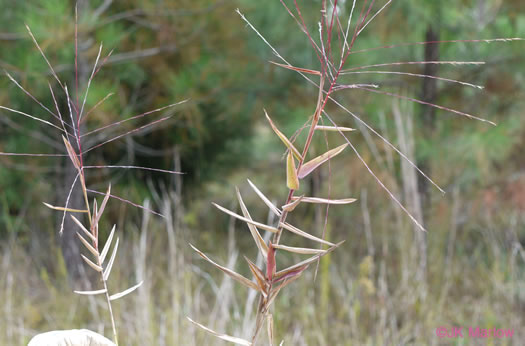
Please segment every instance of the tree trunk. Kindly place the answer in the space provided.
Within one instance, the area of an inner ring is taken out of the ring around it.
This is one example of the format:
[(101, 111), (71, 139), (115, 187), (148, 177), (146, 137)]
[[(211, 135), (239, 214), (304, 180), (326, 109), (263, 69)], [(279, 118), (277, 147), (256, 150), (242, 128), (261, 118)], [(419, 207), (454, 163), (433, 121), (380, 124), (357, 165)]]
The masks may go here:
[[(419, 256), (418, 266), (416, 278), (425, 285), (426, 282), (427, 256), (426, 234), (423, 232), (416, 232), (416, 239)], [(418, 189), (422, 208), (421, 223), (425, 225), (430, 207), (430, 188), (428, 180), (418, 174)], [(431, 138), (435, 129), (435, 107), (425, 106), (421, 108), (422, 128), (422, 133), (425, 138)], [(436, 79), (430, 78), (423, 79), (421, 100), (425, 102), (435, 104), (438, 96)], [(439, 61), (439, 44), (425, 44), (424, 61)], [(425, 41), (439, 41), (439, 32), (429, 24), (426, 33)], [(438, 72), (438, 64), (426, 64), (424, 70), (423, 74), (431, 76), (436, 76)], [(417, 164), (421, 170), (425, 172), (428, 176), (431, 176), (430, 167), (428, 160), (425, 158), (418, 160)]]
[[(423, 124), (422, 131), (424, 137), (429, 138), (433, 133), (435, 129), (435, 116), (436, 110), (434, 107), (424, 106), (421, 109), (421, 116)], [(437, 80), (430, 78), (424, 78), (422, 84), (422, 90), (421, 99), (422, 101), (435, 104), (438, 96), (437, 89)], [(423, 177), (419, 176), (418, 185), (422, 199), (423, 209), (427, 210), (430, 201), (429, 192), (429, 182)], [(439, 50), (439, 44), (425, 44), (424, 61), (438, 61), (440, 57)], [(439, 41), (439, 32), (435, 30), (431, 25), (427, 28), (425, 40), (427, 41)], [(426, 64), (424, 70), (423, 74), (431, 76), (437, 76), (439, 64)], [(420, 169), (430, 176), (430, 168), (427, 158), (419, 160), (418, 165)]]

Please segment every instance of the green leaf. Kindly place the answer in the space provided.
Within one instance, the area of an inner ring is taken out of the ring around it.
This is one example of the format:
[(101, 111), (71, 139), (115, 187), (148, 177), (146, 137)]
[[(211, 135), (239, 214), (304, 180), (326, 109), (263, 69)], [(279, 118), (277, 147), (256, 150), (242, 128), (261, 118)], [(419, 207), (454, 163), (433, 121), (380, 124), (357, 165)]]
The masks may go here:
[(295, 165), (294, 159), (291, 153), (292, 152), (288, 152), (287, 159), (287, 187), (292, 190), (297, 190), (299, 187), (299, 180), (297, 175), (297, 171)]

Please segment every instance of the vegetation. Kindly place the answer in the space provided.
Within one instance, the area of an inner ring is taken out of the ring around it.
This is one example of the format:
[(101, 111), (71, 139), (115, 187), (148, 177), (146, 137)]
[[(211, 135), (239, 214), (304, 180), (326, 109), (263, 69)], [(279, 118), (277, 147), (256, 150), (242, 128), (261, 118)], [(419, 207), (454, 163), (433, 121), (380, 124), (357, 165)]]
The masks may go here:
[[(83, 263), (77, 233), (111, 242), (110, 227), (118, 223), (120, 243), (109, 287), (126, 287), (145, 281), (132, 295), (111, 304), (121, 344), (197, 345), (214, 343), (218, 340), (187, 322), (186, 316), (221, 335), (256, 341), (263, 322), (269, 321), (268, 333), (286, 344), (437, 344), (436, 327), (468, 326), (514, 328), (514, 337), (505, 342), (518, 344), (523, 337), (524, 248), (523, 146), (523, 42), (488, 39), (523, 37), (525, 18), (521, 1), (488, 1), (427, 3), (350, 1), (326, 2), (319, 33), (319, 4), (307, 2), (239, 2), (182, 1), (171, 5), (143, 2), (79, 1), (78, 26), (75, 22), (75, 4), (62, 1), (9, 3), (3, 17), (0, 60), (6, 72), (0, 96), (0, 181), (1, 195), (0, 235), (4, 242), (0, 256), (1, 344), (25, 344), (35, 333), (55, 329), (86, 328), (111, 336), (111, 321), (95, 296), (80, 300), (72, 290), (98, 290), (97, 280)], [(17, 110), (63, 127), (50, 113), (69, 114), (69, 106), (78, 113), (85, 93), (89, 122), (78, 124), (78, 134), (93, 134), (82, 143), (90, 150), (80, 170), (74, 159), (80, 153), (73, 142), (64, 141), (45, 123), (8, 110)], [(63, 215), (41, 207), (41, 202), (87, 210), (97, 191), (106, 189), (111, 180), (113, 195), (132, 202), (108, 203), (92, 211), (106, 210), (99, 223), (66, 217), (63, 237), (59, 236)], [(328, 246), (314, 249), (308, 240), (285, 236), (294, 224)], [(55, 79), (23, 25), (27, 23), (58, 75)], [(102, 66), (91, 83), (91, 68), (99, 53), (97, 42), (103, 42)], [(195, 255), (188, 243), (202, 256), (233, 277), (223, 277)], [(68, 197), (70, 186), (80, 175), (84, 188)], [(51, 95), (50, 91), (61, 89), (62, 80), (72, 95)], [(275, 284), (290, 285), (268, 301)], [(225, 218), (210, 205), (211, 200), (231, 217)], [(353, 18), (347, 38), (344, 30), (353, 7)], [(17, 156), (5, 153), (38, 153), (52, 156)], [(251, 260), (241, 266), (237, 262), (239, 252)], [(408, 44), (423, 41), (442, 41), (434, 44)], [(255, 290), (236, 285), (235, 278)], [(315, 256), (305, 264), (304, 253)], [(164, 174), (182, 170), (184, 175)]]

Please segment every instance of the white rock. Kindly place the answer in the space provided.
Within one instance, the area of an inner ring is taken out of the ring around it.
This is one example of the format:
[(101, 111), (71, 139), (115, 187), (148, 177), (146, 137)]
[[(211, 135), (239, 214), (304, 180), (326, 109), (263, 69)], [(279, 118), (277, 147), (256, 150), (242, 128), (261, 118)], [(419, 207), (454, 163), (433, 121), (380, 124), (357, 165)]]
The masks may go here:
[(113, 342), (101, 335), (86, 329), (79, 330), (73, 330), (51, 331), (34, 336), (29, 343), (28, 346), (116, 346)]

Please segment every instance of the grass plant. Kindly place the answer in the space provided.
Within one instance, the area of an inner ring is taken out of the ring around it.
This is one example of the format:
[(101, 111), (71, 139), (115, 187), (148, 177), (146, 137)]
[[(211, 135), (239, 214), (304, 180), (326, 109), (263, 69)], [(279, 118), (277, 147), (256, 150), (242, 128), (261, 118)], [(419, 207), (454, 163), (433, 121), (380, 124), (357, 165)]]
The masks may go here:
[[(294, 66), (279, 53), (238, 9), (237, 12), (245, 23), (263, 40), (280, 62), (269, 61), (274, 65), (290, 70), (299, 74), (317, 89), (317, 100), (311, 116), (305, 116), (307, 122), (290, 137), (283, 133), (264, 110), (269, 126), (286, 147), (285, 156), (286, 175), (287, 197), (279, 208), (248, 179), (249, 185), (278, 220), (275, 225), (265, 224), (253, 220), (237, 188), (236, 194), (242, 216), (217, 204), (212, 204), (222, 212), (245, 223), (249, 229), (258, 250), (265, 260), (265, 267), (259, 267), (245, 256), (253, 281), (230, 269), (215, 262), (195, 247), (190, 245), (202, 258), (249, 289), (256, 291), (259, 296), (254, 330), (250, 339), (243, 339), (220, 333), (190, 319), (192, 323), (221, 339), (242, 345), (255, 345), (260, 333), (266, 323), (269, 344), (274, 345), (274, 322), (272, 307), (277, 295), (289, 284), (299, 278), (312, 263), (319, 263), (320, 259), (342, 245), (344, 241), (333, 243), (325, 239), (330, 205), (355, 203), (355, 198), (334, 199), (315, 196), (307, 196), (301, 192), (301, 183), (317, 169), (350, 147), (379, 185), (411, 220), (419, 231), (426, 232), (420, 213), (416, 214), (408, 210), (363, 159), (346, 133), (355, 129), (338, 126), (327, 110), (327, 104), (333, 103), (381, 138), (384, 142), (401, 156), (408, 169), (419, 173), (440, 191), (444, 193), (443, 189), (427, 176), (406, 153), (398, 149), (347, 108), (340, 104), (336, 95), (346, 90), (355, 89), (385, 95), (442, 110), (471, 119), (495, 125), (492, 121), (461, 111), (415, 98), (380, 90), (380, 86), (373, 83), (349, 83), (344, 76), (361, 73), (396, 74), (420, 78), (427, 78), (482, 89), (481, 85), (430, 75), (408, 73), (397, 71), (377, 71), (368, 69), (406, 65), (446, 64), (451, 65), (478, 65), (484, 63), (475, 61), (419, 61), (386, 63), (351, 67), (346, 67), (352, 54), (377, 49), (388, 49), (396, 46), (387, 46), (357, 51), (352, 50), (359, 36), (368, 26), (392, 1), (388, 1), (373, 13), (375, 1), (363, 1), (356, 21), (353, 17), (356, 1), (352, 1), (352, 9), (345, 22), (340, 14), (337, 0), (328, 2), (323, 0), (321, 4), (318, 39), (309, 30), (298, 3), (294, 0), (292, 9), (281, 1), (284, 8), (297, 23), (300, 29), (306, 36), (317, 59), (318, 69)], [(288, 222), (287, 217), (304, 202), (326, 205), (325, 223), (312, 232), (306, 232)], [(313, 158), (307, 159), (311, 155), (313, 138), (327, 132), (339, 133), (344, 144), (331, 149), (325, 134), (326, 152)], [(296, 235), (321, 244), (320, 248), (288, 246), (280, 243), (284, 232), (290, 232)], [(279, 251), (311, 256), (307, 259), (278, 271), (276, 254)], [(429, 45), (446, 42), (482, 42), (478, 40), (461, 41), (422, 42), (410, 43), (405, 45)], [(265, 243), (258, 229), (274, 234), (272, 240)], [(485, 40), (485, 42), (516, 41), (520, 38)], [(296, 148), (304, 140), (302, 150)], [(320, 238), (312, 233), (322, 233)], [(426, 248), (423, 246), (424, 255), (426, 260)], [(304, 132), (306, 138), (299, 139)]]
[[(49, 83), (49, 89), (54, 102), (55, 111), (46, 106), (21, 85), (13, 76), (6, 72), (7, 77), (19, 88), (45, 111), (53, 116), (55, 123), (36, 116), (3, 106), (0, 108), (38, 121), (60, 132), (62, 137), (64, 154), (14, 153), (0, 153), (4, 156), (30, 156), (34, 157), (47, 156), (60, 157), (66, 155), (70, 158), (70, 163), (76, 171), (76, 175), (70, 189), (64, 206), (56, 206), (43, 202), (45, 206), (51, 209), (63, 212), (62, 220), (59, 231), (60, 236), (65, 232), (74, 232), (71, 228), (64, 231), (64, 223), (68, 213), (79, 229), (76, 234), (82, 245), (89, 253), (89, 257), (83, 254), (79, 254), (84, 262), (100, 276), (101, 288), (94, 290), (74, 290), (76, 294), (88, 296), (104, 295), (107, 306), (114, 342), (118, 346), (118, 334), (112, 302), (131, 293), (140, 287), (144, 280), (120, 292), (111, 294), (108, 286), (108, 282), (116, 257), (119, 244), (119, 237), (113, 242), (117, 225), (113, 226), (103, 247), (99, 242), (99, 223), (110, 198), (114, 198), (137, 207), (144, 209), (153, 214), (163, 215), (140, 205), (111, 194), (111, 184), (105, 193), (88, 188), (86, 174), (87, 169), (109, 168), (149, 170), (172, 174), (179, 174), (179, 172), (145, 167), (113, 165), (89, 166), (85, 164), (87, 153), (109, 143), (135, 133), (169, 119), (169, 116), (152, 121), (147, 124), (109, 138), (102, 136), (88, 148), (82, 147), (85, 142), (85, 137), (111, 128), (118, 127), (125, 122), (141, 118), (177, 105), (181, 102), (163, 107), (97, 128), (83, 134), (87, 117), (95, 110), (98, 105), (106, 100), (110, 95), (101, 100), (91, 109), (86, 109), (86, 103), (91, 83), (104, 64), (111, 55), (112, 51), (104, 58), (100, 60), (103, 48), (101, 43), (98, 53), (85, 89), (83, 99), (80, 99), (78, 64), (78, 19), (77, 8), (75, 8), (75, 79), (76, 101), (70, 94), (67, 84), (61, 80), (30, 29), (26, 24), (27, 31), (64, 95), (67, 106), (69, 118), (63, 116), (53, 89)], [(75, 209), (69, 207), (70, 198), (75, 188), (80, 188), (85, 205), (83, 209)], [(94, 196), (91, 209), (88, 193), (104, 196), (99, 208)], [(65, 342), (67, 335), (56, 333), (49, 338), (56, 338), (53, 342)], [(87, 215), (87, 225), (72, 214)], [(77, 337), (81, 340), (83, 331), (79, 331)]]

